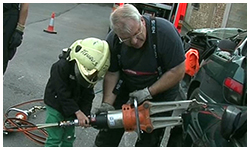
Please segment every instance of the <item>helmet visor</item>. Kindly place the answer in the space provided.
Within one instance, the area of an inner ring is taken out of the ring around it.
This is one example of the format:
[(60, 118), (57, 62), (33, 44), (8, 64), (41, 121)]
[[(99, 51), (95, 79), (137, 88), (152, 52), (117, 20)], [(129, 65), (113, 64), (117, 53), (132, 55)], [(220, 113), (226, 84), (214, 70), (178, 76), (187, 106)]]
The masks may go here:
[(89, 71), (81, 65), (79, 65), (76, 63), (75, 62), (75, 67), (74, 67), (76, 79), (78, 83), (84, 87), (89, 88), (93, 88), (95, 84), (97, 82), (98, 76), (97, 78), (98, 72), (96, 69), (93, 69)]

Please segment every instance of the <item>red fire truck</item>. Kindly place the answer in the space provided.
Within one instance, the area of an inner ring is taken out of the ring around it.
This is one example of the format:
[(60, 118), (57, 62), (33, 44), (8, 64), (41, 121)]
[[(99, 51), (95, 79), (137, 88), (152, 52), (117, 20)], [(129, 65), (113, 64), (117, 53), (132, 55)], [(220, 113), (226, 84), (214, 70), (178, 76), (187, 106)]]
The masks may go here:
[[(181, 32), (181, 29), (183, 24), (185, 13), (186, 13), (187, 3), (130, 3), (132, 4), (137, 8), (142, 15), (145, 14), (146, 14), (158, 17), (162, 17), (172, 22), (179, 32)], [(119, 6), (124, 5), (124, 3), (114, 3), (113, 7), (113, 11)]]

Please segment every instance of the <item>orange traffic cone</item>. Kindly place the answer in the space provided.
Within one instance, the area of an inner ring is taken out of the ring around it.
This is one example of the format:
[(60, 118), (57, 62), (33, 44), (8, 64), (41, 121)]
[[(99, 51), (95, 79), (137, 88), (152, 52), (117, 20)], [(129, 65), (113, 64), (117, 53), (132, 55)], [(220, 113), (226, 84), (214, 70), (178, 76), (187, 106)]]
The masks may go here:
[(54, 23), (55, 13), (53, 12), (51, 16), (51, 19), (47, 29), (44, 29), (44, 32), (55, 34), (57, 34), (57, 33), (54, 29)]

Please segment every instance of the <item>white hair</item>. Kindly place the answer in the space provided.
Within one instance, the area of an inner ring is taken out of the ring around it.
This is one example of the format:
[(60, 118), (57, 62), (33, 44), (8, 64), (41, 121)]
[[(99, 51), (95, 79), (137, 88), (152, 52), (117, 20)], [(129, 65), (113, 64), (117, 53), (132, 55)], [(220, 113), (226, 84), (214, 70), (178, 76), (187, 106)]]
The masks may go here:
[(128, 22), (125, 20), (131, 19), (140, 22), (141, 16), (141, 15), (137, 9), (133, 5), (129, 4), (125, 4), (125, 5), (118, 7), (115, 11), (111, 13), (110, 18), (110, 28), (114, 30), (115, 33), (130, 33), (131, 31), (131, 30), (128, 26), (126, 22)]

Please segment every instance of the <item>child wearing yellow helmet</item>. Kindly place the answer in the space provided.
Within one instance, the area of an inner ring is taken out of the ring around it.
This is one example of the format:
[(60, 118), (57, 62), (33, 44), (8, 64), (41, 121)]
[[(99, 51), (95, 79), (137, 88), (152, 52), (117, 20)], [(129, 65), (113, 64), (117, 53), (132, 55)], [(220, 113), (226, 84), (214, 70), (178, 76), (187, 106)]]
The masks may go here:
[[(106, 41), (90, 37), (92, 38), (81, 39), (76, 41), (67, 49), (66, 56), (62, 57), (56, 62), (52, 65), (50, 73), (50, 77), (45, 88), (44, 101), (46, 105), (46, 123), (52, 123), (59, 122), (63, 120), (69, 120), (78, 119), (79, 125), (85, 127), (89, 127), (89, 121), (88, 116), (90, 113), (91, 108), (94, 97), (94, 93), (93, 88), (97, 82), (106, 72), (110, 64), (110, 53), (108, 45)], [(48, 136), (45, 145), (47, 147), (58, 146), (69, 147), (73, 146), (75, 138), (75, 126), (68, 126), (70, 127), (62, 128), (54, 127), (46, 129), (48, 134)]]

